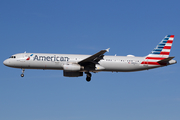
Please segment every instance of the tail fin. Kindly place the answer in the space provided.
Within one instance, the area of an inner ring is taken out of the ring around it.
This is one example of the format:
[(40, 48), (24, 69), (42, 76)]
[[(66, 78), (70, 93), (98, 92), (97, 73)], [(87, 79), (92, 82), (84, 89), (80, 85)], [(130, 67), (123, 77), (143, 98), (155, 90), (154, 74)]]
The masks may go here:
[(151, 53), (152, 54), (150, 54), (146, 57), (150, 57), (151, 59), (151, 57), (158, 58), (168, 58), (170, 53), (171, 47), (174, 39), (174, 35), (166, 35), (165, 37), (156, 47)]
[[(175, 57), (169, 57), (170, 52), (172, 44), (174, 39), (174, 35), (167, 35), (156, 47), (151, 53), (152, 54), (150, 54), (146, 56), (144, 62), (143, 60), (141, 64), (150, 65), (167, 65), (169, 61), (173, 59)], [(174, 63), (176, 63), (175, 61)]]

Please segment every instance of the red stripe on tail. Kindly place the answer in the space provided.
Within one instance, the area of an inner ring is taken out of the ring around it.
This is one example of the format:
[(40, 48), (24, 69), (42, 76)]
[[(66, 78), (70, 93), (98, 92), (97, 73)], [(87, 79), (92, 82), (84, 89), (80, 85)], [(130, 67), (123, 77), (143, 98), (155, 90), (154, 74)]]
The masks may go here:
[(161, 52), (160, 55), (169, 55), (170, 52)]
[(164, 46), (163, 50), (164, 49), (171, 49), (171, 46)]
[(165, 43), (173, 43), (173, 40), (169, 40)]

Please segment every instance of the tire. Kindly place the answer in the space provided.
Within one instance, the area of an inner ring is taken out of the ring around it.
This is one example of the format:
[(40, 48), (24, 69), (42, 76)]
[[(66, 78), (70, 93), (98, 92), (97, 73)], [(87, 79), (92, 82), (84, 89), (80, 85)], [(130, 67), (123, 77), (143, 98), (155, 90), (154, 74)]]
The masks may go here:
[(91, 80), (91, 77), (87, 77), (86, 80), (88, 82), (92, 81)]
[(24, 74), (21, 74), (21, 77), (24, 77)]

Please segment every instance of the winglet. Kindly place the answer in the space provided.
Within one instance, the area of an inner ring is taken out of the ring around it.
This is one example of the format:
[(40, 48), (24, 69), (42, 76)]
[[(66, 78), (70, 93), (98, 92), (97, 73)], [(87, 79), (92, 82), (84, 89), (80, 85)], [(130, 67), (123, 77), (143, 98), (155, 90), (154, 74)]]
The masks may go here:
[(106, 49), (107, 52), (109, 52), (109, 49), (111, 48)]

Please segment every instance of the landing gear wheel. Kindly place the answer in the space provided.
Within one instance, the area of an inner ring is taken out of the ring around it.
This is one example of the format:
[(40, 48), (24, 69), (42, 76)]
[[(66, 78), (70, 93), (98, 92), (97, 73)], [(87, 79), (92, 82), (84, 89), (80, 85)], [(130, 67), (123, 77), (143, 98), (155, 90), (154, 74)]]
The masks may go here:
[(24, 73), (25, 69), (23, 67), (21, 77), (24, 77)]
[(86, 81), (89, 82), (91, 81), (91, 77), (86, 77)]
[(24, 74), (21, 74), (21, 77), (24, 77)]
[(86, 81), (89, 82), (91, 81), (91, 78), (92, 74), (88, 72), (85, 74), (87, 74)]

